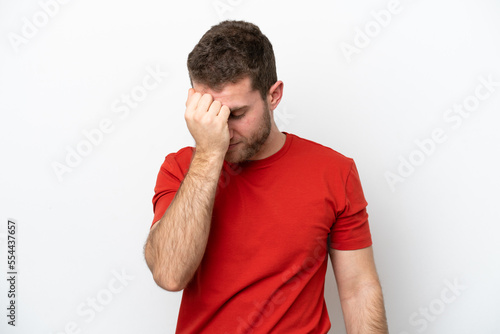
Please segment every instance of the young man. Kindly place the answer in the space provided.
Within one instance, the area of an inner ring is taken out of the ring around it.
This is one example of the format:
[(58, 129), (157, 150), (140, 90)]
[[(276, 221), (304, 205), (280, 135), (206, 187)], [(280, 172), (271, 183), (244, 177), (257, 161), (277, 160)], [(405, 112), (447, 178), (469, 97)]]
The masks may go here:
[(185, 115), (187, 126), (195, 141), (195, 147), (186, 147), (167, 156), (159, 172), (153, 200), (154, 219), (145, 248), (145, 258), (158, 286), (170, 291), (183, 291), (176, 333), (298, 333), (327, 333), (331, 326), (324, 298), (324, 284), (329, 253), (331, 258), (348, 333), (388, 333), (381, 289), (373, 258), (366, 203), (354, 161), (329, 148), (278, 129), (272, 115), (282, 98), (283, 82), (277, 80), (274, 55), (271, 44), (256, 25), (241, 21), (225, 21), (209, 29), (188, 56), (188, 66), (192, 87), (188, 92)]

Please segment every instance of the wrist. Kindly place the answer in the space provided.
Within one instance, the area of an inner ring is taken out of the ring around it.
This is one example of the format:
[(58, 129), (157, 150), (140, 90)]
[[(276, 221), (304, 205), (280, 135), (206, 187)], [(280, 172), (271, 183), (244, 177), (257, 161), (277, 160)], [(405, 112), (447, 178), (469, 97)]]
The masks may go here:
[(202, 160), (209, 162), (223, 162), (225, 157), (226, 152), (210, 150), (205, 150), (198, 148), (200, 147), (195, 147), (194, 155), (193, 159), (197, 159)]
[(212, 181), (215, 182), (219, 179), (223, 164), (224, 160), (224, 155), (220, 155), (211, 153), (200, 152), (195, 152), (189, 168), (188, 175), (200, 182), (207, 184), (211, 183)]

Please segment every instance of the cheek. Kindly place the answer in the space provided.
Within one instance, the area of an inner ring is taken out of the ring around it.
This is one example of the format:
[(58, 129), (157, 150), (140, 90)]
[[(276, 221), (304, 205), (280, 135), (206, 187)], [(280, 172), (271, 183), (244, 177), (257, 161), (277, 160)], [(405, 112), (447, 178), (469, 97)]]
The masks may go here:
[(257, 117), (253, 116), (254, 117), (249, 117), (243, 120), (242, 121), (240, 125), (241, 125), (240, 129), (244, 132), (246, 137), (250, 137), (255, 134), (254, 133), (258, 131), (259, 127), (259, 120)]
[(249, 116), (247, 115), (241, 119), (235, 120), (230, 120), (229, 123), (229, 127), (238, 132), (242, 134), (244, 134), (252, 131), (255, 126), (256, 128), (257, 124), (257, 119), (253, 116)]
[(259, 125), (261, 117), (259, 115), (251, 114), (253, 115), (248, 115), (248, 116), (242, 119), (242, 121), (245, 125), (246, 127), (251, 128), (257, 128)]

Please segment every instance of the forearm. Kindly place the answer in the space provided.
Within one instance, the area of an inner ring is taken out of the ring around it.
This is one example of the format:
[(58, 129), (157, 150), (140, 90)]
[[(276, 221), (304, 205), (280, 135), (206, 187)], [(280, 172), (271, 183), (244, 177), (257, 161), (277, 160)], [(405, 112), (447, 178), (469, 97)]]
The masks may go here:
[(341, 295), (341, 302), (346, 328), (348, 334), (388, 334), (388, 329), (382, 291), (379, 283), (377, 281), (372, 284), (366, 285), (360, 288), (350, 296), (342, 298)]
[(146, 261), (157, 284), (166, 290), (175, 291), (182, 290), (192, 277), (199, 265), (204, 253), (208, 239), (210, 228), (213, 205), (218, 182), (223, 162), (223, 157), (214, 155), (203, 154), (197, 151), (194, 156), (189, 169), (171, 204), (161, 219), (155, 225), (151, 231), (146, 243), (145, 252)]

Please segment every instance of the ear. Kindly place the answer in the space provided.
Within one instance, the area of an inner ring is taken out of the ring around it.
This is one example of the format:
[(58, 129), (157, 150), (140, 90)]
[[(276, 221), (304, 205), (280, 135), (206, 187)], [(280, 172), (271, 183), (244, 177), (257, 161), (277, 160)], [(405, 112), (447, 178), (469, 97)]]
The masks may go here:
[(283, 95), (283, 92), (284, 84), (282, 81), (278, 81), (274, 84), (273, 84), (269, 90), (267, 97), (267, 103), (271, 111), (275, 110), (280, 102)]

